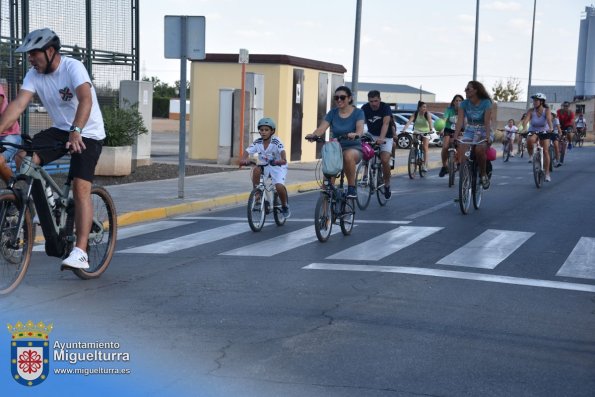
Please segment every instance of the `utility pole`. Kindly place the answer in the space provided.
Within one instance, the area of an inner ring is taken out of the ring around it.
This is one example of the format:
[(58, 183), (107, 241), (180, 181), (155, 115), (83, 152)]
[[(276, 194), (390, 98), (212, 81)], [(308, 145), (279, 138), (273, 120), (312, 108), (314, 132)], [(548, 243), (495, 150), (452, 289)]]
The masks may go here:
[(361, 22), (361, 18), (362, 0), (357, 0), (356, 10), (355, 27), (354, 49), (353, 62), (352, 79), (351, 88), (352, 92), (355, 97), (355, 105), (357, 105), (358, 80), (359, 68), (359, 54), (360, 44)]

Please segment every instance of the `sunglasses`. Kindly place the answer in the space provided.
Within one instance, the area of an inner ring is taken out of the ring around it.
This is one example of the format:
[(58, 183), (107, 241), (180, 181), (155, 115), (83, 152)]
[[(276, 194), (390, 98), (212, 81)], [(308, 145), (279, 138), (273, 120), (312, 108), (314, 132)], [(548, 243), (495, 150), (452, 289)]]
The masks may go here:
[(335, 95), (334, 98), (335, 101), (340, 101), (338, 100), (344, 101), (346, 100), (348, 96), (346, 95)]

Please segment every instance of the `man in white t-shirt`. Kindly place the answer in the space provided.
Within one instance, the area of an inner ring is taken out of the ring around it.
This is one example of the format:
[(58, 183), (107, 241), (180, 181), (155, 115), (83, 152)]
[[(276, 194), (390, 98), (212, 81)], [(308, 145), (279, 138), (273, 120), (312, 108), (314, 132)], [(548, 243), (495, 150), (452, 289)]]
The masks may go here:
[[(76, 245), (68, 257), (62, 261), (62, 265), (71, 268), (88, 269), (89, 265), (86, 250), (89, 232), (92, 224), (93, 212), (90, 196), (95, 167), (100, 154), (105, 133), (102, 115), (98, 103), (96, 93), (88, 73), (81, 61), (61, 56), (59, 51), (61, 46), (59, 38), (54, 31), (47, 28), (31, 31), (15, 51), (26, 54), (31, 67), (24, 78), (21, 88), (15, 100), (11, 102), (0, 119), (0, 131), (4, 130), (18, 119), (36, 93), (47, 110), (52, 122), (51, 128), (38, 132), (33, 138), (33, 146), (50, 146), (55, 145), (58, 149), (37, 151), (32, 159), (38, 164), (46, 164), (59, 158), (70, 152), (71, 156), (70, 172), (73, 177), (73, 192), (75, 203), (75, 217)], [(17, 160), (17, 164), (22, 158), (23, 153)]]

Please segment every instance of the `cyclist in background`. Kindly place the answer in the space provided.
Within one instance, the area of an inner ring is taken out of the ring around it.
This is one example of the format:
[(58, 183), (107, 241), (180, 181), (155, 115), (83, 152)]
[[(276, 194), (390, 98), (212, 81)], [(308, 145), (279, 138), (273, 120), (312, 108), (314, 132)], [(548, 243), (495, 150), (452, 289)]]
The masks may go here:
[(529, 134), (527, 141), (527, 149), (530, 158), (533, 154), (533, 146), (538, 138), (543, 148), (543, 165), (545, 172), (545, 181), (550, 183), (551, 179), (549, 168), (550, 160), (549, 149), (551, 134), (553, 128), (552, 124), (551, 111), (546, 103), (546, 96), (541, 93), (537, 93), (531, 97), (533, 100), (533, 107), (529, 109), (523, 121), (524, 129), (529, 122), (528, 130)]
[(584, 138), (586, 137), (587, 123), (583, 113), (578, 113), (577, 117), (575, 121), (575, 127), (576, 133), (580, 136)]
[[(86, 251), (93, 218), (93, 210), (91, 198), (91, 190), (96, 165), (101, 152), (105, 133), (104, 124), (95, 89), (88, 73), (81, 61), (60, 54), (61, 43), (56, 33), (48, 28), (31, 31), (15, 51), (26, 54), (31, 67), (24, 78), (21, 88), (16, 98), (10, 104), (0, 119), (0, 131), (4, 130), (14, 123), (25, 110), (36, 93), (46, 108), (52, 121), (52, 127), (34, 135), (33, 146), (43, 146), (62, 145), (57, 149), (44, 150), (34, 153), (33, 160), (36, 164), (44, 165), (62, 157), (69, 151), (71, 155), (69, 171), (73, 178), (73, 193), (75, 204), (75, 222), (76, 244), (68, 257), (62, 261), (62, 266), (84, 269), (89, 269), (88, 257)], [(18, 166), (25, 153), (20, 151), (16, 157)], [(0, 155), (0, 163), (4, 159)]]
[[(258, 121), (258, 129), (260, 136), (245, 151), (240, 161), (240, 165), (250, 165), (249, 156), (257, 154), (259, 164), (267, 164), (264, 168), (265, 178), (270, 175), (282, 204), (282, 213), (285, 218), (290, 218), (290, 212), (288, 202), (287, 191), (285, 187), (285, 183), (287, 172), (287, 167), (286, 152), (283, 144), (279, 138), (274, 135), (276, 131), (276, 123), (270, 118), (263, 118)], [(261, 170), (260, 166), (255, 166), (252, 171), (252, 179), (253, 187), (257, 186), (260, 182)]]
[[(8, 165), (15, 155), (17, 151), (16, 148), (5, 146), (2, 155), (5, 161), (2, 162), (0, 168), (0, 178), (7, 183), (12, 175), (12, 171)], [(6, 142), (17, 144), (21, 144), (22, 140), (20, 134), (20, 127), (18, 121), (15, 121), (6, 131), (0, 131), (0, 140)], [(0, 84), (0, 115), (4, 113), (8, 105), (8, 99), (6, 96), (3, 86)]]
[[(466, 99), (460, 104), (455, 131), (459, 131), (462, 127), (465, 119), (467, 123), (464, 130), (463, 141), (476, 142), (486, 139), (486, 143), (474, 146), (476, 159), (480, 168), (481, 180), (483, 188), (487, 190), (491, 184), (486, 169), (486, 149), (490, 144), (492, 140), (491, 131), (492, 101), (488, 93), (483, 84), (477, 81), (469, 81), (465, 89)], [(457, 157), (460, 164), (462, 162), (464, 153), (468, 150), (469, 145), (459, 144), (457, 148)]]
[[(562, 103), (562, 108), (557, 110), (557, 114), (562, 132), (566, 137), (567, 140), (568, 150), (572, 149), (572, 143), (573, 134), (575, 130), (575, 114), (569, 109), (570, 105), (568, 101)], [(566, 148), (562, 148), (563, 153)]]
[(439, 173), (439, 177), (444, 177), (448, 172), (447, 162), (448, 158), (448, 151), (451, 139), (457, 139), (458, 134), (455, 134), (455, 130), (459, 106), (464, 99), (462, 95), (456, 94), (453, 98), (449, 106), (445, 110), (443, 118), (445, 119), (445, 126), (443, 134), (443, 143), (441, 153), (442, 167)]
[[(506, 145), (511, 157), (514, 157), (513, 150), (513, 144), (515, 137), (515, 136), (518, 131), (518, 129), (515, 124), (514, 119), (510, 119), (504, 129), (505, 135), (505, 145)], [(505, 159), (506, 162), (509, 159)]]
[(364, 113), (368, 131), (374, 138), (374, 142), (380, 146), (380, 156), (383, 169), (384, 183), (384, 195), (386, 199), (390, 199), (391, 195), (390, 183), (391, 179), (391, 174), (390, 161), (393, 143), (392, 118), (392, 112), (389, 105), (381, 101), (380, 92), (376, 90), (371, 90), (368, 94), (368, 103), (363, 105), (361, 109)]
[(551, 112), (552, 117), (552, 121), (553, 131), (551, 135), (551, 143), (554, 147), (555, 159), (555, 166), (557, 169), (560, 165), (560, 152), (559, 143), (561, 135), (560, 121), (557, 117), (557, 112)]
[(428, 151), (429, 149), (429, 134), (433, 129), (432, 114), (427, 109), (426, 103), (422, 101), (418, 101), (417, 109), (411, 116), (403, 128), (403, 132), (407, 130), (410, 124), (413, 124), (414, 132), (422, 133), (421, 134), (423, 146), (424, 160), (423, 171), (428, 172), (427, 166), (429, 159)]
[(316, 130), (312, 133), (304, 137), (309, 140), (323, 136), (325, 132), (329, 127), (331, 128), (332, 138), (347, 138), (339, 140), (342, 149), (343, 157), (343, 168), (348, 183), (347, 198), (357, 198), (357, 192), (355, 184), (356, 172), (356, 165), (362, 160), (362, 151), (360, 138), (363, 134), (365, 117), (364, 112), (360, 109), (352, 105), (353, 102), (352, 93), (349, 87), (343, 86), (339, 86), (335, 91), (334, 99), (337, 106), (329, 111)]

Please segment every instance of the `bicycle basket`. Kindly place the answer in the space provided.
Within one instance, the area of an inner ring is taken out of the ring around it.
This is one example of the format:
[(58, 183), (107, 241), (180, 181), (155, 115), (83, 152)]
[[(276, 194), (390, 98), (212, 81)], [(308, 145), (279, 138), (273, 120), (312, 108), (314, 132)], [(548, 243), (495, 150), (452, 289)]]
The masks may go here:
[(373, 158), (374, 156), (374, 150), (371, 145), (367, 142), (363, 141), (364, 142), (361, 142), (362, 149), (363, 159), (367, 161)]

